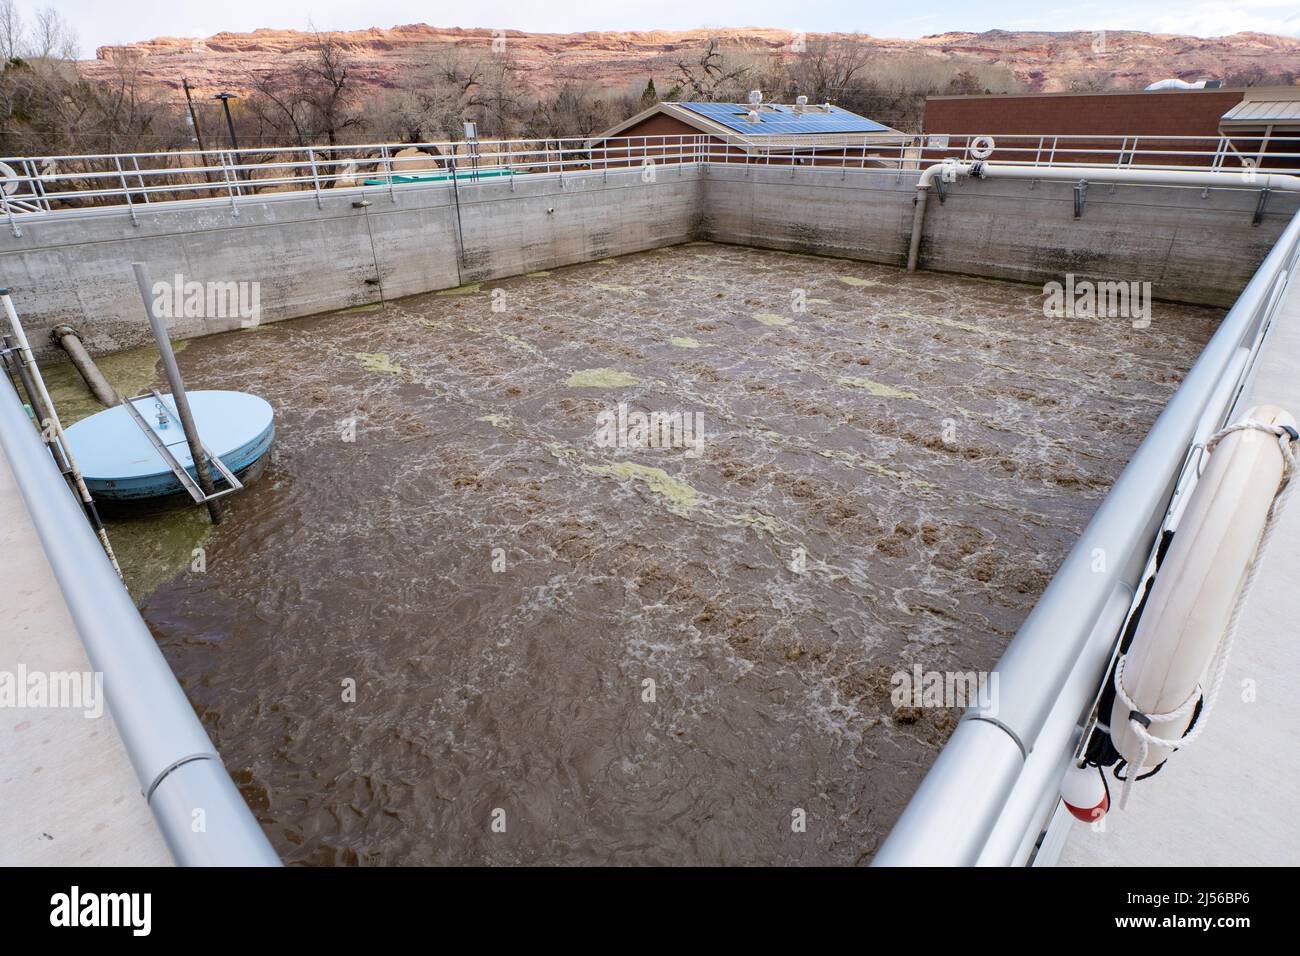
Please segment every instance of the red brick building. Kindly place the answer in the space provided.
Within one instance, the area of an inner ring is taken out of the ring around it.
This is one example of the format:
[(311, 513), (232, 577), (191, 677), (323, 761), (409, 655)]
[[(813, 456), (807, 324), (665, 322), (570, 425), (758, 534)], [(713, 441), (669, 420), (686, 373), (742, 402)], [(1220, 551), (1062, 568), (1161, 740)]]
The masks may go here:
[[(1040, 140), (1049, 151), (1056, 136), (1056, 161), (1113, 162), (1126, 137), (1140, 137), (1138, 149), (1177, 152), (1206, 152), (1205, 156), (1166, 156), (1156, 161), (1176, 165), (1213, 165), (1223, 117), (1244, 100), (1246, 89), (1169, 90), (1120, 92), (941, 96), (927, 98), (922, 126), (929, 145), (941, 144), (943, 135), (958, 136), (965, 134), (1003, 136), (996, 153), (1004, 159), (1033, 160)], [(1087, 154), (1088, 146), (1105, 146), (1106, 154)], [(1160, 138), (1172, 136), (1201, 138), (1197, 143)], [(1109, 137), (1104, 140), (1077, 139), (1081, 135)]]

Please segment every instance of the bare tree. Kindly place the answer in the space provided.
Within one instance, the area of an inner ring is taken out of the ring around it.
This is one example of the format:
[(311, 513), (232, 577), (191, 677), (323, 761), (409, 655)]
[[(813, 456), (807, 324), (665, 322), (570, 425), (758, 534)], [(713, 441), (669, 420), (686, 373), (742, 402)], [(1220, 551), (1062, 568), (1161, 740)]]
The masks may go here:
[(494, 54), (483, 70), (483, 79), (478, 90), (475, 117), (479, 123), (482, 134), (498, 138), (508, 138), (517, 134), (521, 126), (521, 118), (526, 108), (527, 96), (518, 65), (512, 58), (504, 54)]
[(387, 124), (403, 142), (457, 141), (462, 137), (464, 120), (475, 120), (481, 137), (505, 138), (517, 134), (531, 104), (517, 64), (509, 55), (472, 48), (450, 47), (427, 57), (421, 65), (409, 73), (405, 83), (387, 102)]
[(362, 125), (363, 117), (354, 107), (353, 85), (349, 81), (349, 59), (345, 50), (334, 35), (314, 32), (313, 58), (300, 70), (307, 101), (318, 119), (321, 133), (326, 137), (329, 144), (334, 145), (346, 130)]
[(453, 140), (459, 137), (462, 123), (468, 111), (480, 106), (479, 93), (486, 74), (484, 58), (453, 48), (430, 57), (422, 67), (412, 72), (408, 81), (401, 89), (394, 111), (394, 117), (405, 141), (422, 142)]
[(1297, 78), (1297, 72), (1293, 70), (1284, 70), (1276, 72), (1272, 72), (1257, 64), (1252, 64), (1244, 69), (1227, 75), (1223, 80), (1223, 85), (1227, 87), (1240, 86), (1254, 86), (1269, 85), (1292, 86), (1296, 84)]
[(675, 88), (669, 99), (681, 97), (697, 101), (716, 101), (722, 99), (734, 99), (755, 70), (752, 58), (724, 49), (719, 38), (710, 37), (702, 48), (695, 51), (687, 58), (676, 61)]
[(25, 51), (25, 37), (26, 29), (21, 14), (13, 0), (0, 0), (0, 56), (6, 64), (21, 57)]
[(1092, 69), (1090, 70), (1080, 70), (1066, 75), (1064, 79), (1067, 90), (1071, 92), (1099, 92), (1114, 88), (1114, 78), (1109, 71), (1102, 69)]
[(38, 11), (28, 40), (29, 46), (25, 58), (68, 60), (77, 60), (80, 45), (73, 27), (51, 6)]
[(531, 130), (536, 134), (548, 137), (587, 137), (610, 126), (615, 118), (608, 102), (601, 98), (593, 84), (566, 82), (552, 96), (538, 102)]
[(365, 118), (358, 108), (346, 51), (333, 35), (316, 32), (308, 47), (310, 55), (307, 60), (289, 68), (251, 74), (248, 79), (252, 92), (246, 105), (262, 129), (268, 129), (295, 145), (338, 144), (348, 130), (362, 126)]
[(871, 59), (869, 48), (855, 39), (836, 38), (818, 40), (808, 44), (807, 49), (798, 55), (789, 66), (789, 80), (793, 93), (808, 95), (812, 103), (840, 101), (846, 93), (860, 85)]

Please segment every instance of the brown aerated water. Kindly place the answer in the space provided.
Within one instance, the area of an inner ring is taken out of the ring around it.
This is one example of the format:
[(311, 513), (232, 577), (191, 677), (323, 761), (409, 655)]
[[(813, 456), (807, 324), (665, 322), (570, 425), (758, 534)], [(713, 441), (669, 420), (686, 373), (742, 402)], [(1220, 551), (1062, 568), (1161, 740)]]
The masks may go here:
[[(1045, 319), (1040, 288), (742, 248), (698, 243), (194, 341), (179, 357), (190, 388), (247, 389), (275, 405), (278, 437), (271, 467), (229, 505), (227, 521), (202, 539), (202, 555), (143, 599), (144, 614), (239, 785), (286, 861), (322, 864), (529, 863), (853, 864), (868, 861), (951, 731), (959, 710), (893, 706), (896, 672), (986, 670), (992, 666), (1212, 331), (1220, 312), (1156, 303), (1149, 329), (1122, 319)], [(699, 447), (604, 447), (601, 413), (630, 412), (702, 413), (705, 435)]]

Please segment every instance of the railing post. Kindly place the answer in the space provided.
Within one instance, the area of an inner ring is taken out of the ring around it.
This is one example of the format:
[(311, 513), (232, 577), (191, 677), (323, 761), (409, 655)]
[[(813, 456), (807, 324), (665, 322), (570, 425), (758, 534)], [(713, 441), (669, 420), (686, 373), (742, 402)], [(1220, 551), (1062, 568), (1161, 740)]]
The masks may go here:
[(0, 203), (7, 218), (14, 237), (22, 237), (22, 232), (14, 216), (13, 211), (7, 196), (2, 189), (0, 191)]
[(391, 155), (388, 148), (387, 144), (381, 145), (381, 157), (384, 163), (385, 171), (385, 180), (388, 186), (388, 190), (391, 202), (396, 203), (394, 187), (394, 172)]
[(323, 207), (319, 177), (313, 149), (308, 147), (308, 155), (312, 176), (315, 198), (318, 209), (322, 209)]
[(149, 191), (145, 183), (139, 167), (138, 156), (133, 155), (132, 160), (133, 166), (136, 173), (136, 178), (140, 188), (146, 204), (150, 203)]
[(119, 177), (131, 220), (134, 225), (138, 226), (139, 222), (136, 216), (128, 185), (120, 161), (120, 157), (114, 156), (114, 161)]
[(227, 156), (226, 151), (222, 150), (219, 154), (222, 163), (223, 177), (229, 196), (232, 213), (237, 219), (239, 216), (239, 210), (236, 201), (236, 197), (235, 188), (231, 181), (232, 165), (227, 162)]
[(52, 208), (42, 180), (38, 174), (35, 160), (24, 160), (24, 165), (28, 173), (32, 186), (32, 190), (37, 199), (39, 205), (44, 207), (45, 211), (50, 212)]

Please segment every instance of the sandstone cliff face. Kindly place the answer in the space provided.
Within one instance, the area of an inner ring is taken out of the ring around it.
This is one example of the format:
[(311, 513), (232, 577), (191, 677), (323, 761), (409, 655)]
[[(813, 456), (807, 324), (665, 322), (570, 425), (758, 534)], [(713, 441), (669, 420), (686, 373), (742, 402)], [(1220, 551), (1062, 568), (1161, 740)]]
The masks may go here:
[[(375, 28), (336, 34), (350, 52), (353, 75), (364, 88), (390, 88), (432, 55), (452, 47), (486, 53), (503, 41), (531, 86), (543, 92), (569, 80), (594, 81), (618, 91), (643, 84), (651, 76), (665, 92), (677, 58), (712, 36), (757, 52), (791, 56), (796, 35), (784, 30), (752, 29), (546, 34), (437, 27), (417, 23), (385, 29)], [(1062, 88), (1066, 79), (1081, 72), (1110, 74), (1122, 85), (1142, 85), (1158, 79), (1218, 77), (1259, 66), (1268, 72), (1300, 71), (1300, 39), (1251, 33), (1212, 38), (1119, 31), (1105, 33), (1104, 48), (1094, 52), (1095, 36), (1088, 32), (1048, 33), (992, 31), (984, 33), (947, 33), (914, 40), (884, 39), (856, 34), (857, 41), (882, 52), (922, 54), (965, 63), (1002, 64), (1031, 89), (1050, 92)], [(310, 57), (310, 33), (263, 29), (248, 33), (222, 33), (202, 40), (164, 37), (118, 47), (101, 47), (84, 67), (89, 76), (107, 76), (125, 52), (141, 56), (143, 79), (177, 88), (183, 75), (197, 88), (247, 92), (249, 71), (273, 70)], [(845, 34), (811, 34), (807, 41)]]

